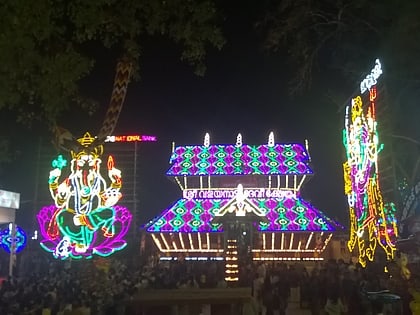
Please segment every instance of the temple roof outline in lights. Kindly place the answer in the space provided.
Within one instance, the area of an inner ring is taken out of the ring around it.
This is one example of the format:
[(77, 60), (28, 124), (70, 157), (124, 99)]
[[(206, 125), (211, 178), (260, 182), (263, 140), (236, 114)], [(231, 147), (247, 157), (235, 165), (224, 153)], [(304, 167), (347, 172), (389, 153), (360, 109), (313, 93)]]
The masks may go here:
[[(323, 213), (308, 202), (294, 194), (277, 198), (248, 198), (248, 200), (265, 213), (268, 223), (260, 222), (257, 228), (259, 232), (297, 232), (301, 231), (318, 232), (331, 232), (343, 228), (342, 226), (330, 219)], [(222, 223), (213, 223), (217, 212), (227, 204), (231, 199), (191, 199), (181, 198), (171, 206), (162, 212), (162, 214), (145, 225), (147, 232), (223, 232), (223, 227)]]
[(240, 143), (240, 145), (199, 145), (177, 146), (173, 151), (170, 160), (171, 167), (166, 174), (168, 176), (181, 176), (238, 175), (305, 175), (314, 174), (308, 164), (310, 160), (309, 154), (303, 145), (298, 143), (282, 144), (249, 145)]
[[(154, 233), (179, 232), (183, 233), (200, 232), (223, 232), (223, 220), (219, 219), (228, 212), (237, 216), (245, 216), (248, 211), (257, 216), (254, 222), (256, 229), (260, 232), (331, 232), (343, 229), (343, 226), (331, 219), (307, 201), (301, 198), (297, 187), (293, 189), (286, 185), (286, 189), (279, 190), (269, 187), (265, 194), (262, 187), (254, 188), (263, 194), (244, 192), (241, 183), (237, 188), (236, 193), (232, 193), (234, 186), (225, 190), (208, 186), (207, 194), (196, 193), (192, 187), (188, 189), (181, 187), (183, 191), (183, 197), (167, 208), (159, 215), (143, 226), (147, 232)], [(298, 175), (303, 177), (314, 174), (309, 165), (310, 157), (307, 144), (293, 143), (279, 144), (274, 142), (274, 134), (270, 132), (268, 143), (261, 145), (250, 145), (242, 143), (242, 135), (238, 134), (236, 144), (210, 144), (210, 136), (206, 134), (203, 145), (196, 145), (178, 146), (173, 148), (170, 160), (171, 165), (166, 174), (169, 177), (183, 176), (184, 178), (195, 176), (229, 176), (260, 175), (268, 177), (272, 175), (286, 177), (286, 183), (290, 175), (294, 176), (295, 182)], [(239, 207), (235, 210), (233, 206), (235, 202), (239, 202)], [(238, 198), (240, 192), (245, 193), (240, 200)], [(246, 210), (242, 207), (246, 204)]]

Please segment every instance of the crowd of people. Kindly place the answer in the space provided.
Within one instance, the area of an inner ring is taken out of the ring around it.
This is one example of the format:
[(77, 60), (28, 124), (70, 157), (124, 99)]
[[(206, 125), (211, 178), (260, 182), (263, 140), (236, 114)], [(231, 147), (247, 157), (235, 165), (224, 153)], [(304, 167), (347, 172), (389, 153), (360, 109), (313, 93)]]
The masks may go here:
[[(224, 281), (225, 266), (223, 261), (188, 261), (182, 260), (167, 262), (151, 260), (136, 265), (123, 260), (110, 258), (97, 260), (72, 262), (49, 260), (36, 264), (32, 261), (29, 265), (29, 270), (20, 273), (18, 277), (11, 277), (3, 281), (0, 291), (0, 314), (8, 315), (23, 314), (31, 315), (60, 314), (122, 314), (133, 314), (128, 302), (134, 300), (141, 290), (150, 289), (223, 288), (233, 285)], [(288, 264), (280, 262), (260, 263), (252, 263), (242, 266), (239, 272), (239, 281), (234, 286), (252, 287), (252, 305), (244, 310), (247, 314), (260, 315), (284, 315), (290, 302), (300, 303), (300, 307), (310, 310), (310, 314), (368, 314), (375, 306), (378, 312), (387, 313), (384, 303), (371, 303), (363, 293), (370, 291), (379, 291), (387, 289), (401, 297), (404, 314), (411, 314), (408, 305), (411, 298), (403, 281), (398, 280), (399, 269), (395, 266), (389, 265), (387, 274), (383, 271), (383, 266), (373, 264), (365, 268), (339, 260), (331, 260), (310, 266), (298, 263)]]
[(50, 259), (44, 256), (41, 260), (37, 257), (29, 261), (17, 277), (8, 277), (2, 282), (0, 292), (0, 314), (5, 315), (26, 314), (30, 315), (45, 314), (105, 314), (111, 314), (115, 315), (132, 313), (128, 307), (130, 301), (134, 299), (140, 290), (153, 289), (172, 289), (226, 287), (223, 265), (215, 262), (181, 262), (177, 263), (150, 261), (137, 264), (123, 259), (105, 258), (73, 262)]
[(350, 314), (411, 314), (409, 303), (411, 299), (407, 286), (407, 281), (401, 278), (399, 267), (393, 263), (389, 264), (386, 273), (383, 265), (372, 264), (363, 269), (359, 264), (346, 263), (341, 260), (331, 260), (324, 263), (319, 264), (310, 269), (301, 264), (296, 264), (289, 266), (282, 264), (267, 266), (263, 264), (257, 267), (257, 274), (253, 286), (258, 307), (259, 314), (271, 315), (275, 314), (284, 315), (290, 301), (298, 302), (301, 308), (309, 309), (311, 315), (329, 314), (327, 315)]

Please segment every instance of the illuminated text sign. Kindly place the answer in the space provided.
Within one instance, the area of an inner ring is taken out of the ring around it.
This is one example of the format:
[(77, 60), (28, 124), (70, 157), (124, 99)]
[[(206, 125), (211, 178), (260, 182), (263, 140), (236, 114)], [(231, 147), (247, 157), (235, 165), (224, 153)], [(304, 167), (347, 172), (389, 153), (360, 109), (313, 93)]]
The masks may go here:
[(105, 142), (155, 142), (157, 141), (157, 137), (156, 136), (144, 135), (123, 135), (119, 136), (107, 136)]
[[(237, 194), (237, 189), (215, 189), (211, 190), (201, 189), (187, 189), (183, 191), (183, 198), (188, 199), (228, 199), (235, 198)], [(296, 195), (292, 191), (286, 190), (271, 189), (259, 188), (250, 189), (244, 188), (244, 193), (245, 197), (250, 198), (277, 198), (292, 197)]]

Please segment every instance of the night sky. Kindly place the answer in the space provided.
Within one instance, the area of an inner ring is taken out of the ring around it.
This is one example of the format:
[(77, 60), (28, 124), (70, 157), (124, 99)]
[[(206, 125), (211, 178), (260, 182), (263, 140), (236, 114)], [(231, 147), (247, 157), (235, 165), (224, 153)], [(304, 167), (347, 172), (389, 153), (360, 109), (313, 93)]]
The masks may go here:
[[(347, 206), (343, 190), (342, 165), (344, 158), (344, 149), (341, 142), (341, 131), (343, 127), (344, 113), (338, 111), (337, 106), (326, 101), (324, 97), (330, 87), (322, 86), (322, 82), (315, 83), (310, 90), (292, 98), (288, 93), (289, 83), (293, 75), (293, 66), (287, 63), (285, 56), (264, 53), (261, 47), (261, 39), (253, 30), (252, 22), (253, 18), (244, 13), (228, 17), (224, 31), (227, 42), (221, 51), (210, 49), (206, 62), (208, 70), (203, 77), (195, 76), (192, 67), (179, 61), (180, 53), (179, 48), (165, 40), (155, 39), (146, 44), (141, 58), (140, 73), (141, 79), (129, 85), (127, 97), (114, 134), (144, 134), (158, 136), (158, 143), (142, 143), (139, 156), (142, 165), (141, 192), (141, 214), (143, 223), (155, 216), (181, 196), (178, 186), (166, 177), (172, 141), (179, 145), (202, 144), (206, 131), (210, 134), (211, 142), (215, 144), (235, 143), (237, 134), (241, 132), (244, 143), (253, 144), (267, 143), (269, 131), (274, 131), (276, 143), (303, 142), (308, 138), (314, 176), (304, 184), (302, 195), (316, 207), (347, 226)], [(73, 113), (68, 120), (63, 121), (63, 126), (79, 137), (86, 131), (97, 132), (104, 117), (105, 109), (111, 93), (115, 66), (115, 55), (104, 55), (97, 61), (92, 77), (83, 82), (83, 89), (99, 100), (103, 106), (94, 116), (75, 121)], [(10, 183), (10, 189), (3, 185), (4, 190), (21, 190), (23, 201), (32, 199), (34, 185), (27, 181), (15, 180)], [(348, 87), (348, 97), (359, 84), (355, 81), (353, 86)], [(32, 152), (24, 152), (20, 160), (27, 160)], [(33, 150), (35, 146), (28, 146), (27, 150)]]
[[(221, 52), (211, 50), (207, 59), (207, 71), (204, 77), (197, 77), (190, 66), (180, 62), (177, 48), (166, 41), (153, 41), (153, 48), (144, 52), (141, 68), (141, 81), (131, 83), (115, 134), (138, 133), (156, 135), (159, 143), (142, 143), (139, 160), (146, 166), (143, 170), (144, 177), (139, 180), (146, 196), (141, 197), (145, 222), (182, 196), (177, 185), (164, 176), (168, 169), (172, 141), (179, 145), (202, 144), (206, 131), (210, 134), (211, 142), (220, 144), (235, 143), (237, 134), (242, 133), (244, 143), (257, 144), (267, 143), (269, 131), (274, 131), (276, 142), (303, 142), (308, 138), (315, 175), (304, 186), (303, 196), (321, 210), (345, 224), (347, 220), (346, 201), (343, 191), (342, 168), (344, 149), (341, 143), (341, 134), (344, 118), (335, 105), (326, 102), (323, 96), (328, 91), (314, 89), (291, 98), (288, 91), (293, 69), (283, 56), (265, 53), (261, 47), (261, 39), (256, 34), (248, 17), (236, 15), (225, 30), (227, 42)], [(113, 68), (104, 62), (102, 72), (106, 66), (111, 73), (100, 76), (109, 78), (103, 87), (97, 86), (98, 91), (111, 91)], [(98, 120), (103, 119), (103, 113), (98, 113)], [(352, 86), (349, 95), (354, 91)]]

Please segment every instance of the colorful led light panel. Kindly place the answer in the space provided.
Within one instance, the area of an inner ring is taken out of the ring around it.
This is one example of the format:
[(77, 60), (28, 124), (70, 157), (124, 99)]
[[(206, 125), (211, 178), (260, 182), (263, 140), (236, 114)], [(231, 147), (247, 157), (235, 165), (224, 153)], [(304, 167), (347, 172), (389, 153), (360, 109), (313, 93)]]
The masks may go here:
[(127, 233), (130, 225), (132, 216), (126, 208), (116, 205), (121, 197), (122, 178), (121, 171), (115, 167), (114, 158), (110, 155), (106, 161), (102, 160), (103, 148), (102, 144), (95, 145), (97, 139), (86, 132), (83, 137), (78, 139), (79, 145), (77, 151), (70, 150), (71, 159), (69, 162), (61, 155), (52, 161), (52, 167), (48, 179), (48, 183), (51, 196), (54, 201), (54, 205), (41, 209), (37, 217), (41, 234), (43, 238), (40, 243), (45, 250), (52, 252), (55, 258), (61, 259), (74, 258), (72, 259), (91, 258), (93, 254), (101, 256), (108, 256), (126, 246), (126, 242), (123, 238)]
[(350, 222), (348, 247), (351, 253), (357, 247), (359, 254), (359, 263), (364, 267), (367, 261), (373, 261), (378, 243), (383, 248), (388, 259), (393, 259), (395, 250), (395, 240), (398, 235), (397, 224), (395, 218), (395, 209), (391, 204), (385, 207), (379, 184), (378, 165), (378, 156), (382, 149), (382, 145), (380, 145), (375, 111), (377, 94), (376, 86), (370, 86), (369, 91), (369, 102), (367, 106), (363, 105), (362, 97), (358, 96), (352, 99), (352, 104), (346, 108), (345, 125), (343, 132), (343, 142), (346, 152), (347, 160), (344, 164), (344, 189), (348, 199)]
[(312, 174), (313, 172), (308, 165), (309, 156), (303, 145), (299, 144), (274, 144), (273, 146), (265, 145), (253, 146), (244, 144), (240, 146), (232, 145), (187, 146), (182, 146), (176, 147), (170, 159), (171, 167), (166, 174), (170, 176), (184, 175), (189, 176), (214, 175), (297, 175)]
[(269, 220), (269, 224), (261, 222), (259, 226), (259, 231), (335, 231), (339, 226), (337, 223), (333, 222), (319, 210), (309, 203), (298, 197), (296, 198), (279, 198), (257, 199), (252, 200), (259, 208), (263, 208), (267, 212), (266, 217)]
[[(381, 233), (385, 235), (386, 233), (389, 235), (390, 239), (395, 240), (398, 235), (397, 236), (398, 227), (397, 229), (398, 222), (396, 218), (396, 211), (397, 213), (396, 207), (394, 203), (387, 203), (385, 204), (384, 205), (384, 216), (379, 218), (378, 221), (379, 228), (380, 232)], [(382, 243), (386, 246), (386, 238), (380, 238)]]
[(175, 204), (163, 211), (162, 215), (150, 223), (147, 228), (147, 232), (222, 232), (223, 230), (221, 224), (211, 224), (216, 212), (221, 208), (228, 203), (229, 199), (179, 199)]
[[(247, 198), (265, 212), (269, 223), (267, 224), (261, 222), (258, 227), (258, 231), (335, 231), (338, 225), (329, 219), (317, 209), (307, 202), (298, 197), (286, 197), (282, 198)], [(162, 215), (147, 225), (147, 232), (223, 232), (222, 224), (211, 224), (216, 212), (228, 203), (231, 199), (180, 199), (175, 204), (164, 211)]]
[[(15, 226), (16, 231), (15, 238), (15, 244), (16, 248), (15, 252), (18, 253), (24, 249), (26, 245), (27, 239), (27, 238), (26, 234), (24, 230), (18, 226)], [(6, 252), (9, 253), (11, 252), (12, 242), (13, 241), (11, 232), (9, 228), (0, 231), (0, 237), (1, 245)]]

